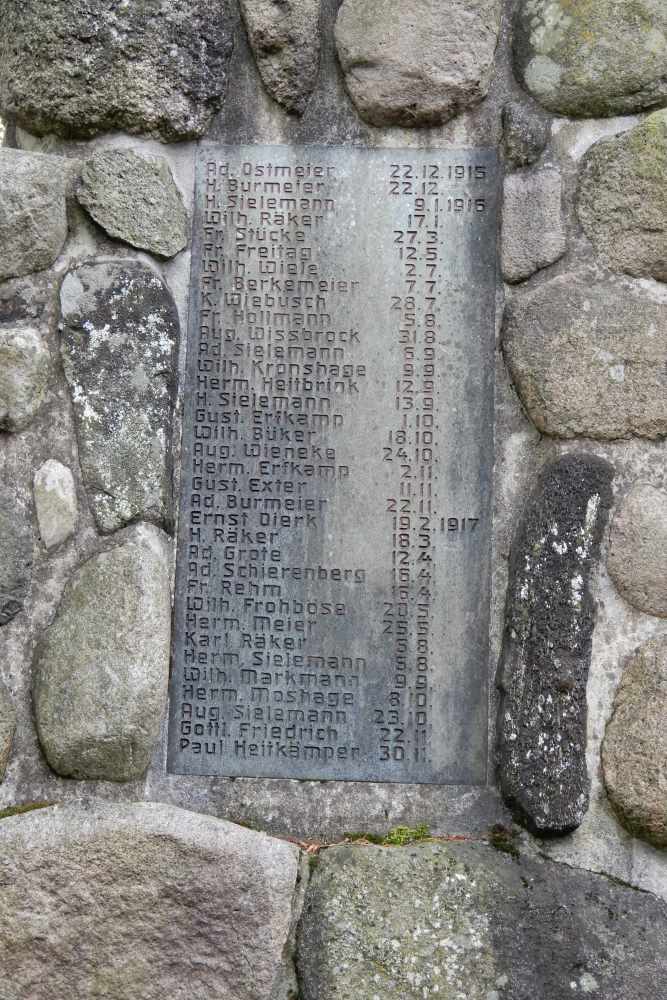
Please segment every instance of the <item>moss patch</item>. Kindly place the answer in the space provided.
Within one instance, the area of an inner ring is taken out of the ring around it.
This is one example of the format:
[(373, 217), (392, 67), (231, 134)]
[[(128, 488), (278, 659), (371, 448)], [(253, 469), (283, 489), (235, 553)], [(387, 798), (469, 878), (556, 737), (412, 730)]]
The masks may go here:
[(38, 801), (19, 804), (5, 808), (0, 811), (0, 820), (23, 814), (39, 809), (47, 808), (56, 805), (56, 802), (44, 801)]

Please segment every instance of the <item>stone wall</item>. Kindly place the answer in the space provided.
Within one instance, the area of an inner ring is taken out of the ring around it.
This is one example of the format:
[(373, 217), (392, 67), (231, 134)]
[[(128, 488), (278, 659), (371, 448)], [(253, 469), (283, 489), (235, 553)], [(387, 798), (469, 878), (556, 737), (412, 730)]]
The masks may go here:
[[(76, 981), (83, 997), (178, 995), (184, 979), (209, 997), (395, 997), (654, 996), (664, 948), (667, 889), (667, 578), (667, 11), (662, 0), (519, 0), (414, 0), (409, 5), (383, 0), (137, 0), (133, 4), (0, 0), (0, 113), (7, 124), (0, 177), (0, 807), (57, 802), (58, 807), (0, 822), (9, 895), (0, 910), (8, 944), (15, 967), (7, 997), (63, 996)], [(165, 773), (165, 732), (180, 407), (187, 313), (194, 147), (202, 137), (224, 142), (311, 143), (415, 148), (499, 147), (506, 169), (499, 251), (494, 557), (489, 779), (486, 788), (178, 777)], [(440, 841), (413, 848), (352, 846), (321, 850), (296, 932), (309, 869), (298, 846), (229, 826), (223, 819), (319, 847), (356, 830), (384, 838), (390, 828), (427, 826)], [(37, 986), (43, 969), (39, 912), (47, 883), (49, 914), (64, 906), (68, 919), (51, 939), (53, 985)], [(108, 949), (96, 960), (90, 907), (104, 907)], [(102, 888), (102, 897), (59, 875), (59, 865)], [(544, 955), (559, 940), (551, 963), (526, 967), (525, 953)], [(137, 942), (135, 965), (118, 961), (128, 939)], [(229, 906), (216, 898), (216, 879), (224, 878)], [(170, 865), (184, 866), (180, 885), (168, 881)], [(169, 965), (171, 948), (179, 948), (180, 974)], [(179, 944), (168, 937), (174, 922), (185, 931)], [(77, 935), (89, 940), (90, 954), (73, 946)], [(367, 936), (363, 908), (377, 914)]]

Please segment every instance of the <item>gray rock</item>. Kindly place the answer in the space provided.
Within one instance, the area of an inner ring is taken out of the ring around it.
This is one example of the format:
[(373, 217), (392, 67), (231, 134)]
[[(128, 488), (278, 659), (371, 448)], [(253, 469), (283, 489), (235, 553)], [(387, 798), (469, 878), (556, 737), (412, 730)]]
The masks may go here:
[(181, 194), (174, 181), (168, 161), (162, 157), (145, 157), (127, 149), (103, 149), (95, 152), (82, 169), (80, 185), (77, 190), (77, 198), (99, 225), (111, 236), (164, 258), (169, 258), (184, 248), (187, 243), (187, 215)]
[(269, 94), (289, 111), (301, 114), (316, 82), (319, 65), (320, 39), (320, 0), (241, 0), (241, 8), (251, 47), (254, 53), (262, 80)]
[(52, 270), (8, 281), (0, 284), (0, 325), (8, 327), (26, 326), (35, 328), (44, 333), (55, 330), (59, 314), (59, 303), (58, 290), (61, 279)]
[(622, 886), (602, 876), (533, 858), (514, 858), (483, 843), (422, 845), (408, 848), (336, 847), (322, 853), (307, 891), (297, 947), (302, 1000), (422, 1000), (428, 998), (479, 1000), (557, 1000), (582, 995), (619, 1000), (655, 1000), (657, 985), (667, 976), (667, 904), (649, 894)]
[(46, 461), (35, 474), (33, 486), (33, 494), (40, 536), (47, 549), (55, 548), (69, 538), (75, 530), (77, 518), (77, 501), (75, 484), (71, 470), (56, 460), (51, 459)]
[(547, 118), (517, 102), (509, 102), (502, 110), (503, 134), (503, 144), (506, 161), (510, 167), (518, 168), (531, 165), (539, 159), (547, 143), (549, 132), (549, 123)]
[(32, 517), (28, 500), (19, 489), (7, 482), (0, 489), (0, 626), (7, 624), (22, 610), (29, 588), (32, 574), (33, 548)]
[(590, 455), (574, 452), (546, 467), (525, 507), (511, 551), (505, 618), (505, 629), (498, 684), (502, 692), (498, 720), (498, 773), (502, 794), (524, 824), (539, 834), (562, 834), (580, 825), (587, 809), (589, 784), (586, 765), (586, 691), (596, 610), (590, 590), (590, 580), (596, 570), (602, 533), (611, 503), (612, 468), (605, 462)]
[(664, 359), (667, 348), (667, 304), (636, 283), (621, 279), (599, 279), (585, 271), (566, 273), (516, 296), (506, 310), (503, 335), (504, 355), (516, 387), (531, 420), (544, 433), (564, 438), (583, 436), (598, 439), (626, 438), (633, 435), (654, 439), (667, 435), (667, 397)]
[(0, 822), (0, 876), (3, 888), (0, 900), (0, 964), (3, 969), (3, 1000), (54, 1000), (71, 996), (81, 1000), (173, 1000), (187, 997), (224, 1000), (284, 1000), (272, 991), (279, 978), (283, 951), (287, 941), (298, 874), (298, 850), (292, 845), (217, 819), (158, 804), (109, 805), (98, 802), (90, 805), (55, 806)]
[(644, 839), (658, 848), (667, 848), (667, 636), (645, 643), (627, 660), (615, 697), (611, 717), (607, 725), (602, 748), (602, 759), (604, 779), (609, 797), (623, 825), (634, 835)]
[(66, 192), (68, 176), (67, 160), (58, 157), (0, 148), (0, 281), (10, 277), (21, 276), (48, 268), (54, 263), (61, 251), (67, 235)]
[(166, 704), (170, 632), (170, 552), (167, 538), (151, 525), (139, 525), (118, 545), (91, 558), (79, 568), (66, 589), (52, 624), (47, 628), (36, 649), (33, 678), (33, 702), (40, 743), (51, 768), (63, 776), (95, 780), (127, 781), (142, 777), (148, 767)]
[(16, 714), (13, 702), (4, 684), (0, 680), (0, 783), (4, 778), (10, 756), (16, 727)]
[(0, 60), (0, 105), (4, 113), (32, 133), (84, 138), (112, 130), (151, 134), (170, 142), (202, 136), (222, 102), (227, 80), (227, 66), (232, 48), (232, 26), (229, 0), (209, 4), (208, 0), (134, 0), (130, 3), (101, 0), (93, 5), (87, 0), (72, 0), (65, 4), (53, 4), (46, 0), (3, 0), (3, 34), (7, 41)]
[(623, 597), (638, 609), (652, 615), (667, 618), (667, 492), (645, 483), (636, 483), (625, 498), (613, 521), (608, 558), (609, 573)]
[(344, 0), (339, 12), (335, 28), (336, 45), (349, 93), (361, 116), (373, 125), (431, 126), (440, 124), (479, 103), (488, 92), (499, 31), (501, 4), (498, 0), (414, 0), (410, 4), (386, 0)]
[(102, 532), (110, 532), (132, 521), (140, 519), (171, 527), (171, 480), (169, 463), (173, 400), (175, 351), (179, 328), (176, 307), (166, 286), (154, 272), (136, 261), (115, 259), (84, 264), (67, 273), (61, 289), (63, 327), (61, 353), (72, 397), (83, 481), (97, 524)]
[(620, 4), (617, 0), (589, 0), (585, 3), (574, 3), (569, 0), (522, 0), (517, 9), (514, 25), (514, 58), (517, 75), (534, 97), (553, 112), (569, 116), (602, 117), (627, 114), (665, 104), (667, 100), (667, 8), (662, 0), (637, 0)]
[(537, 271), (555, 262), (564, 254), (566, 247), (566, 237), (561, 208), (562, 186), (560, 172), (552, 168), (534, 171), (509, 174), (505, 177), (502, 216), (502, 270), (505, 280), (511, 283), (522, 281)]
[(653, 114), (632, 130), (621, 135), (595, 143), (586, 153), (581, 168), (577, 209), (582, 226), (606, 265), (613, 270), (625, 272), (634, 276), (667, 281), (667, 126), (667, 110)]
[(27, 327), (10, 327), (0, 326), (0, 430), (16, 432), (25, 429), (31, 422), (42, 404), (51, 369), (50, 352), (38, 330)]

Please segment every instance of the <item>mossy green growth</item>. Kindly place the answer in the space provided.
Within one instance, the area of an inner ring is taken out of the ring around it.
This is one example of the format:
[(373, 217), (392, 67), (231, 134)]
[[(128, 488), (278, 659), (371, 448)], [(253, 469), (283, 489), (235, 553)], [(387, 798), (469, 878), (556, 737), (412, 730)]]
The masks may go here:
[(392, 828), (384, 839), (383, 843), (388, 846), (404, 846), (411, 843), (427, 840), (430, 838), (430, 830), (427, 826), (422, 824), (415, 828), (403, 826), (399, 826)]
[(379, 835), (366, 832), (345, 833), (346, 840), (353, 842), (366, 842), (382, 846), (405, 846), (409, 844), (430, 839), (430, 829), (425, 825), (420, 825), (415, 828), (404, 826), (397, 826), (389, 830), (386, 835)]
[(46, 801), (37, 801), (19, 804), (5, 808), (0, 811), (0, 820), (23, 814), (31, 811), (51, 807), (57, 803)]
[(516, 839), (518, 833), (513, 829), (509, 828), (500, 823), (493, 826), (489, 832), (489, 842), (492, 847), (501, 852), (506, 853), (515, 858), (519, 857), (520, 853)]
[(344, 835), (345, 840), (352, 842), (367, 842), (373, 844), (379, 845), (383, 844), (384, 840), (383, 836), (363, 831), (359, 831), (355, 832), (346, 832)]

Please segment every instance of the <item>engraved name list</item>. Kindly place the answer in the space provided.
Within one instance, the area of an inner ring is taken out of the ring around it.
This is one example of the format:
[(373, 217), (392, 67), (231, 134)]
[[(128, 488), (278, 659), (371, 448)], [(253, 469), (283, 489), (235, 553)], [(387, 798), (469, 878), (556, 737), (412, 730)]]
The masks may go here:
[(493, 396), (497, 165), (493, 150), (433, 151), (204, 145), (198, 150), (190, 312), (183, 418), (182, 466), (170, 707), (168, 769), (173, 773), (475, 784), (486, 780), (488, 633)]

